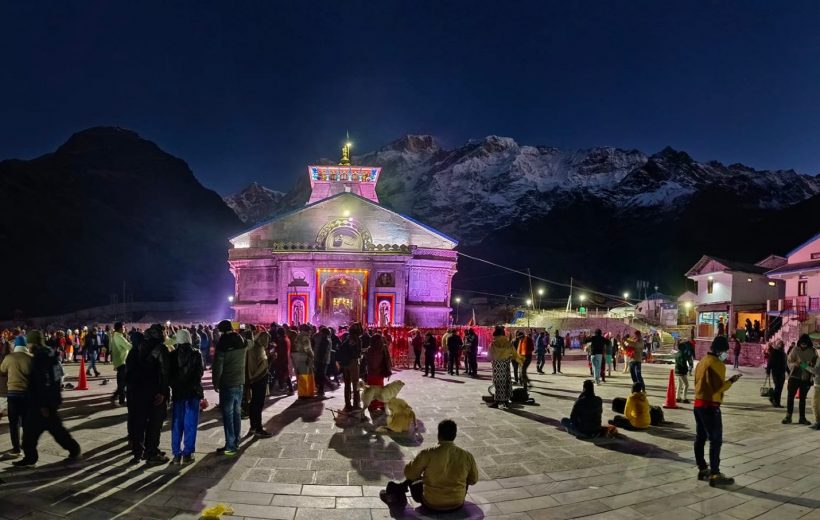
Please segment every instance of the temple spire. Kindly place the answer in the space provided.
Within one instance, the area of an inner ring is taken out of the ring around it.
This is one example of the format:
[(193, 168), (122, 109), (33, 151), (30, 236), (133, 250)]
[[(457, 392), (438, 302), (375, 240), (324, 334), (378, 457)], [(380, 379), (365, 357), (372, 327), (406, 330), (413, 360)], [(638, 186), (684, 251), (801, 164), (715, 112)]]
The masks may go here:
[(350, 155), (350, 150), (352, 146), (349, 136), (349, 132), (346, 130), (346, 141), (342, 149), (342, 156), (339, 165), (344, 166), (351, 166)]

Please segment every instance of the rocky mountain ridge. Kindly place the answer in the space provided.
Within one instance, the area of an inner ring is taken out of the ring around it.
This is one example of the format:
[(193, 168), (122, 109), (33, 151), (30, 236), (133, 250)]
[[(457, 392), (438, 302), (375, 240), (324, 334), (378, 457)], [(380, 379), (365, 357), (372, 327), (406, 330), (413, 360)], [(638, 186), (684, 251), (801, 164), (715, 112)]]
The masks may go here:
[[(662, 212), (677, 208), (702, 190), (719, 190), (734, 194), (743, 205), (750, 208), (783, 209), (820, 194), (820, 176), (801, 175), (793, 170), (757, 170), (740, 164), (724, 165), (718, 161), (700, 162), (683, 152), (668, 147), (650, 156), (638, 150), (603, 147), (575, 150), (562, 150), (554, 147), (519, 145), (513, 138), (494, 136), (469, 141), (462, 146), (451, 150), (444, 149), (430, 135), (407, 135), (376, 151), (353, 157), (354, 164), (382, 166), (382, 172), (377, 189), (381, 201), (385, 206), (418, 219), (457, 237), (464, 243), (478, 243), (494, 230), (514, 222), (537, 220), (568, 199), (593, 199), (611, 208), (614, 213), (639, 209), (651, 209)], [(292, 190), (282, 197), (279, 191), (261, 198), (254, 186), (226, 199), (244, 222), (252, 224), (275, 214), (304, 204), (309, 195), (309, 182), (300, 178)], [(251, 200), (260, 199), (258, 206), (236, 204), (235, 200)]]

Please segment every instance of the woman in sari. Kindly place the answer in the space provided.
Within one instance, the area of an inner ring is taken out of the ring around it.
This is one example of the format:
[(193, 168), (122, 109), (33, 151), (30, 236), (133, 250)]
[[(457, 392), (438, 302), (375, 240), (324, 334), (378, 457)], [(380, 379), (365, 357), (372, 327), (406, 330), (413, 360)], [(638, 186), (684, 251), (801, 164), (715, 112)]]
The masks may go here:
[(510, 374), (510, 361), (514, 359), (519, 363), (523, 363), (523, 356), (519, 355), (506, 335), (502, 326), (496, 326), (493, 335), (493, 339), (489, 351), (488, 356), (492, 363), (493, 375), (493, 382), (495, 390), (494, 395), (494, 401), (489, 407), (496, 408), (501, 404), (507, 406), (512, 396), (512, 382)]

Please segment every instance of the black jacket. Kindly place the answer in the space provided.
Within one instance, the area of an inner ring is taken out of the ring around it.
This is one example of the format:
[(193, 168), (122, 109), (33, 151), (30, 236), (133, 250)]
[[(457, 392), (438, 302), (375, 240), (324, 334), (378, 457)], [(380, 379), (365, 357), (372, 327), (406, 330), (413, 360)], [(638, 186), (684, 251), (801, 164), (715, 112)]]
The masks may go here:
[(170, 380), (170, 366), (169, 351), (161, 340), (145, 338), (138, 346), (132, 347), (126, 359), (126, 379), (128, 391), (143, 396), (154, 396), (160, 393), (167, 398), (170, 394), (169, 384)]
[(448, 337), (447, 342), (447, 347), (449, 351), (456, 351), (462, 347), (463, 343), (461, 337), (457, 334), (453, 334)]
[(601, 427), (602, 417), (602, 400), (599, 396), (589, 395), (582, 393), (576, 401), (573, 406), (570, 418), (573, 425), (579, 432), (591, 435), (599, 433)]
[(202, 399), (204, 396), (203, 388), (201, 382), (204, 371), (204, 367), (201, 354), (199, 349), (189, 344), (176, 345), (178, 346), (170, 355), (170, 377), (173, 400), (176, 401), (192, 398), (197, 398)]
[(55, 350), (45, 345), (34, 350), (29, 378), (29, 385), (28, 400), (29, 406), (37, 407), (58, 408), (61, 403), (61, 386), (63, 374), (62, 366), (59, 361), (59, 357)]
[(477, 352), (478, 346), (478, 341), (479, 343), (478, 337), (475, 333), (471, 334), (467, 333), (464, 340), (464, 346), (469, 352), (473, 353)]
[(590, 350), (592, 355), (603, 355), (605, 352), (605, 348), (607, 341), (603, 336), (596, 335), (591, 337), (584, 340), (584, 344), (589, 343), (592, 345)]
[(773, 376), (776, 375), (784, 377), (787, 371), (787, 357), (784, 349), (773, 348), (770, 349), (767, 363), (767, 367)]

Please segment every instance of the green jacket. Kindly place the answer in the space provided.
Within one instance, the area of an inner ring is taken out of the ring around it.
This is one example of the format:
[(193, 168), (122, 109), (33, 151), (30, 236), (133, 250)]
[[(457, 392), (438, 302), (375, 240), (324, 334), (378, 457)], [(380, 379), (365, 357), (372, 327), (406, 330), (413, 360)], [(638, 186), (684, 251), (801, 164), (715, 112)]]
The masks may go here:
[(227, 388), (245, 385), (246, 355), (246, 343), (240, 335), (234, 332), (229, 332), (221, 336), (215, 350), (215, 357), (212, 369), (212, 380), (214, 388)]
[(125, 360), (132, 346), (126, 337), (120, 332), (115, 331), (112, 335), (110, 341), (110, 347), (112, 355), (112, 364), (115, 369), (125, 364)]

